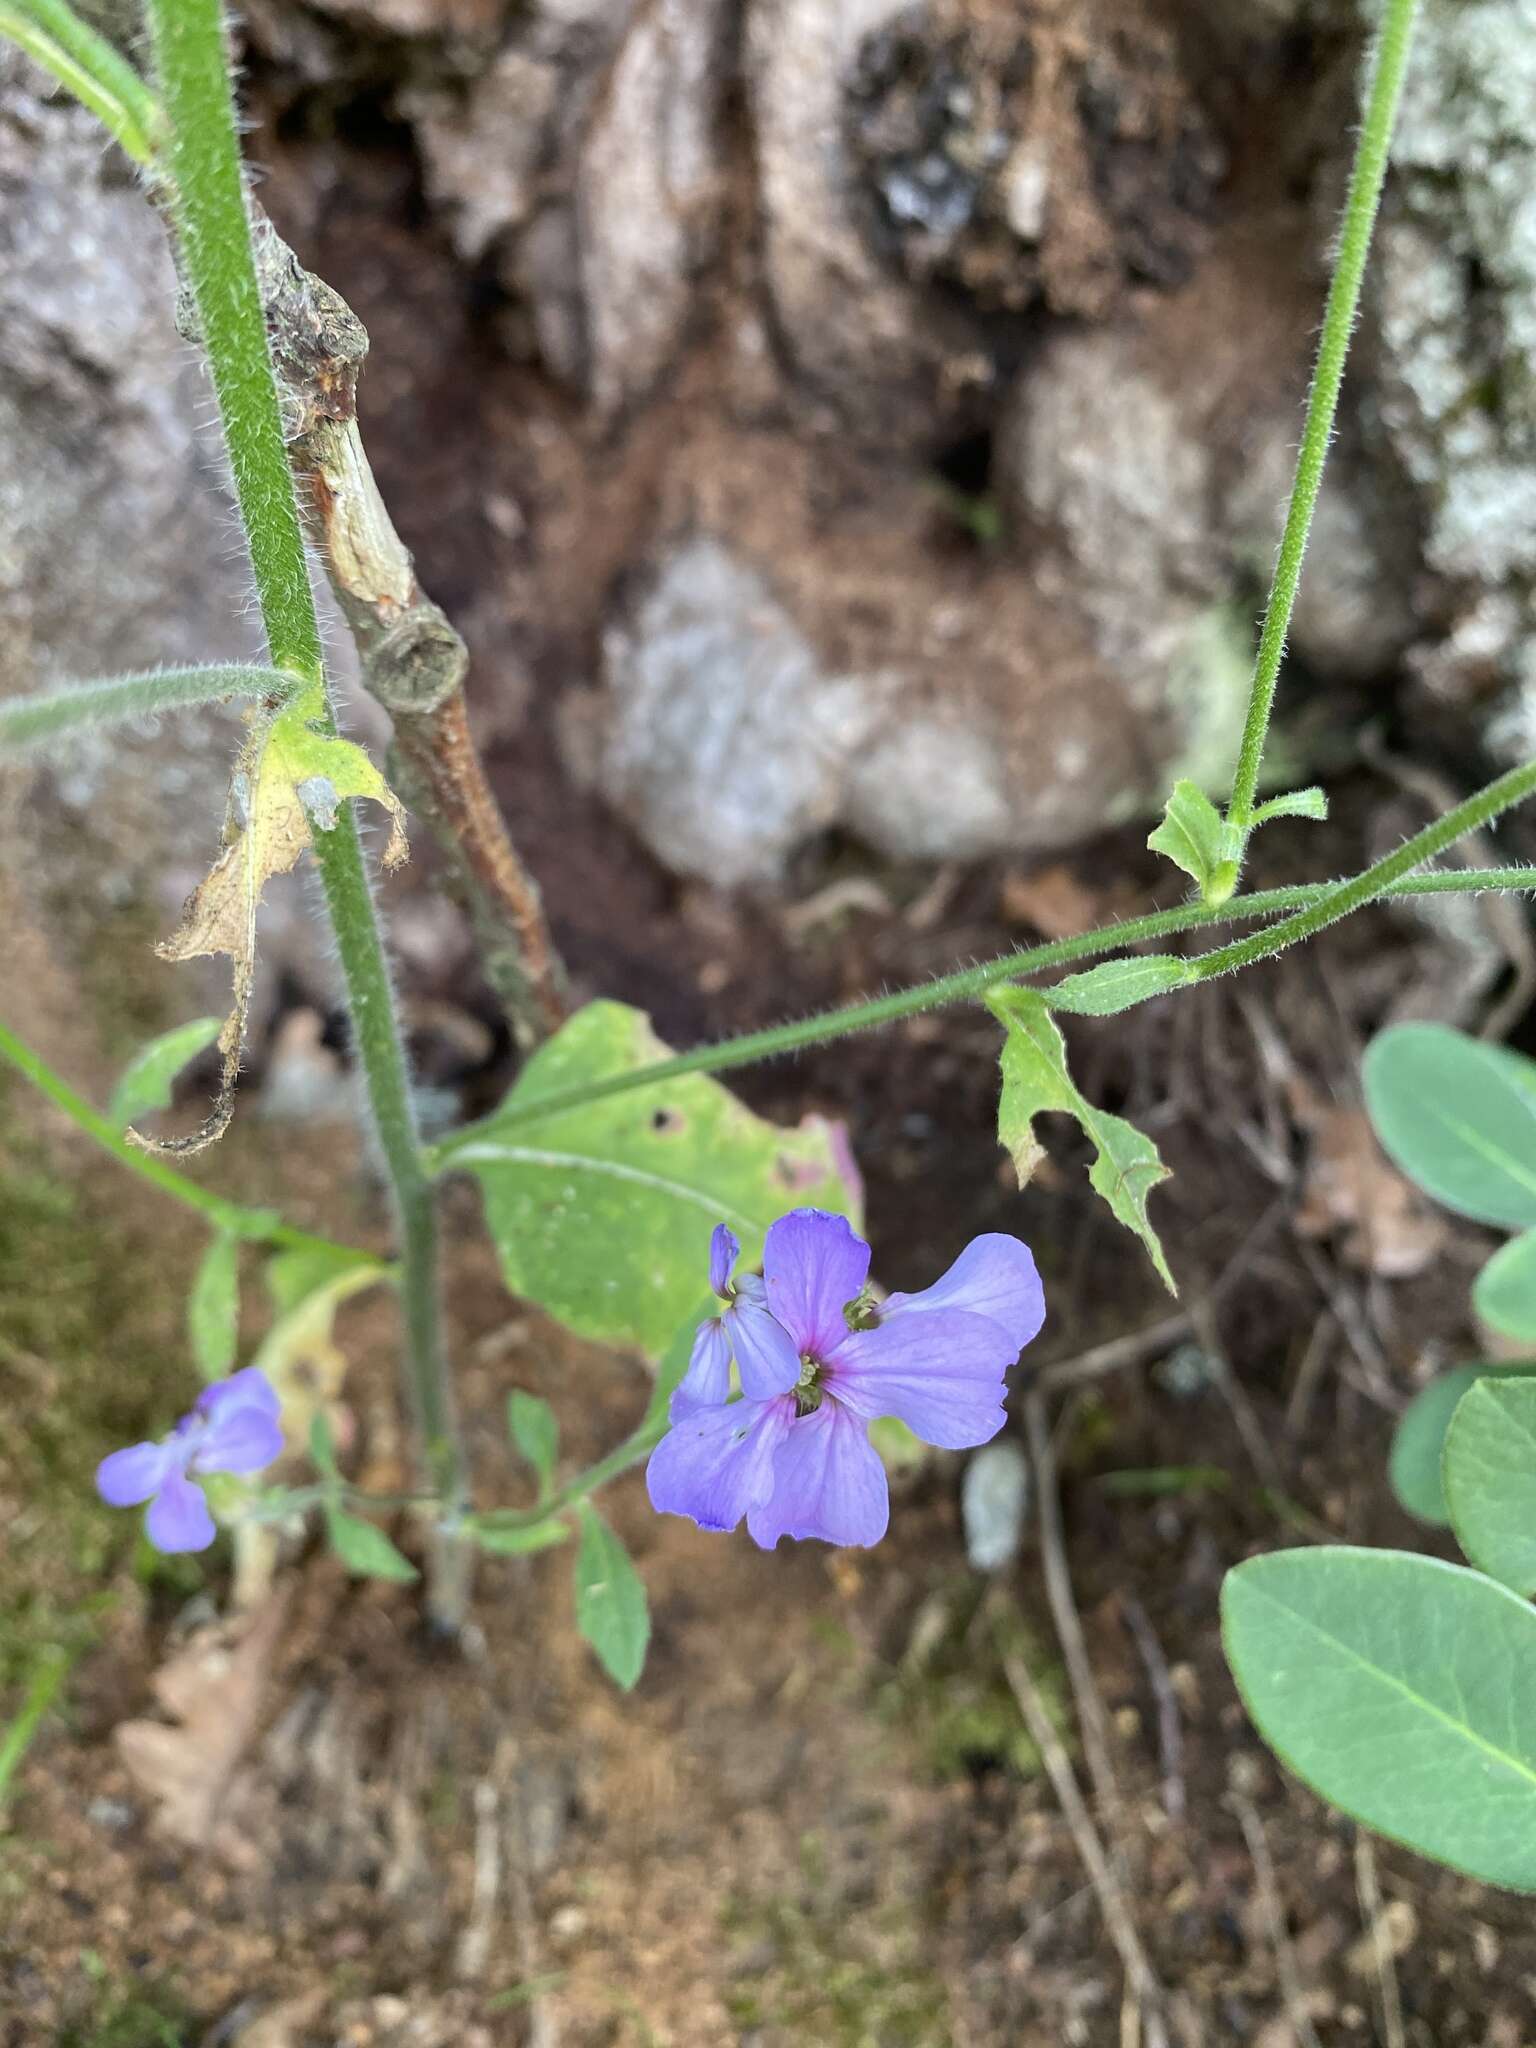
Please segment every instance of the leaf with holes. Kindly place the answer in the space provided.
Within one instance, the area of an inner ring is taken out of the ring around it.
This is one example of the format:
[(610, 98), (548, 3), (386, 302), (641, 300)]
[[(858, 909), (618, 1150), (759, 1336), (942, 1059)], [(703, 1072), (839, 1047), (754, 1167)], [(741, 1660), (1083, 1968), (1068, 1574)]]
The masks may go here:
[[(860, 1194), (840, 1130), (815, 1117), (790, 1130), (756, 1116), (716, 1080), (692, 1075), (499, 1128), (496, 1114), (442, 1149), (442, 1159), (477, 1175), (508, 1286), (582, 1334), (662, 1355), (707, 1281), (709, 1233), (725, 1221), (740, 1237), (746, 1266), (758, 1259), (767, 1227), (788, 1209), (809, 1205), (835, 1211), (859, 1223)], [(596, 1082), (667, 1056), (643, 1012), (603, 1000), (586, 1006), (534, 1055), (502, 1106), (505, 1112), (524, 1112), (543, 1095)]]
[(1021, 1184), (1027, 1181), (1043, 1154), (1032, 1127), (1036, 1115), (1055, 1111), (1075, 1117), (1097, 1152), (1088, 1178), (1119, 1221), (1140, 1237), (1166, 1287), (1177, 1293), (1159, 1240), (1147, 1216), (1147, 1196), (1169, 1173), (1152, 1141), (1127, 1121), (1096, 1109), (1078, 1092), (1068, 1073), (1065, 1042), (1039, 994), (1019, 987), (994, 990), (986, 1000), (1006, 1031), (1001, 1057), (1003, 1082), (999, 1106), (999, 1137), (1014, 1159)]
[(1321, 1797), (1379, 1832), (1486, 1883), (1522, 1890), (1536, 1889), (1536, 1613), (1516, 1595), (1476, 1572), (1417, 1555), (1343, 1547), (1285, 1551), (1251, 1559), (1228, 1572), (1221, 1595), (1225, 1651), (1252, 1719), (1279, 1757)]
[(1528, 1373), (1478, 1378), (1459, 1402), (1446, 1435), (1443, 1458), (1443, 1484), (1447, 1509), (1457, 1540), (1472, 1563), (1514, 1591), (1528, 1596), (1536, 1593), (1536, 1381)]
[(1434, 1024), (1403, 1024), (1381, 1032), (1366, 1051), (1362, 1072), (1367, 1109), (1381, 1144), (1395, 1164), (1438, 1202), (1478, 1221), (1515, 1228), (1536, 1225), (1536, 1068), (1519, 1057)]

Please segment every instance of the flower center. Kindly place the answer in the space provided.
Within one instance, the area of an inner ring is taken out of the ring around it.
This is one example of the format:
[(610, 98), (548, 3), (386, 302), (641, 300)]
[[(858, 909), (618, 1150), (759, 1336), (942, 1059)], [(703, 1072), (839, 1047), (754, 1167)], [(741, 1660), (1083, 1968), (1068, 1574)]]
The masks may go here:
[(803, 1354), (801, 1360), (801, 1370), (799, 1379), (793, 1391), (797, 1418), (813, 1413), (821, 1404), (824, 1395), (820, 1385), (821, 1363), (808, 1354)]

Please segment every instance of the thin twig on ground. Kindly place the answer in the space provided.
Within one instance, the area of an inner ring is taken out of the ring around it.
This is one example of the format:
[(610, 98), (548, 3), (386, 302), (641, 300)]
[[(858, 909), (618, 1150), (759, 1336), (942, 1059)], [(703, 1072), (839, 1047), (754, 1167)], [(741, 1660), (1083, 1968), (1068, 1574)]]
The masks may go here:
[(1054, 1455), (1042, 1391), (1033, 1388), (1024, 1400), (1027, 1439), (1034, 1468), (1044, 1583), (1074, 1696), (1086, 1760), (1100, 1814), (1113, 1840), (1120, 1832), (1121, 1796), (1111, 1757), (1107, 1716), (1095, 1683), (1072, 1588), (1066, 1557)]
[(1394, 1956), (1388, 1939), (1373, 1844), (1370, 1835), (1362, 1829), (1356, 1833), (1354, 1859), (1357, 1890), (1363, 1919), (1371, 1944), (1381, 2002), (1385, 2048), (1406, 2048), (1406, 2037)]
[(1040, 1367), (1036, 1384), (1044, 1391), (1061, 1392), (1143, 1362), (1172, 1348), (1191, 1334), (1191, 1323), (1187, 1312), (1160, 1319), (1151, 1325), (1067, 1358), (1046, 1364)]
[(1252, 1861), (1261, 1905), (1266, 1919), (1275, 1956), (1276, 1972), (1288, 2019), (1300, 2048), (1322, 2048), (1308, 2012), (1298, 1964), (1288, 1931), (1273, 1862), (1261, 1818), (1250, 1800), (1235, 1790), (1228, 1794), (1228, 1804), (1239, 1820)]
[(1331, 1311), (1325, 1311), (1315, 1322), (1308, 1339), (1286, 1407), (1284, 1423), (1287, 1434), (1294, 1444), (1305, 1434), (1317, 1388), (1321, 1380), (1339, 1325)]
[(1122, 1887), (1093, 1822), (1066, 1753), (1025, 1658), (1015, 1645), (1002, 1652), (1004, 1673), (1053, 1788), (1098, 1901), (1107, 1930), (1121, 1960), (1129, 1990), (1134, 1994), (1150, 2048), (1166, 2048), (1167, 2037), (1161, 2014), (1163, 1992), (1143, 1948)]
[(1156, 1706), (1163, 1803), (1169, 1821), (1177, 1826), (1185, 1819), (1187, 1798), (1183, 1769), (1182, 1721), (1178, 1700), (1161, 1644), (1141, 1602), (1129, 1593), (1121, 1595), (1120, 1607), (1146, 1670)]

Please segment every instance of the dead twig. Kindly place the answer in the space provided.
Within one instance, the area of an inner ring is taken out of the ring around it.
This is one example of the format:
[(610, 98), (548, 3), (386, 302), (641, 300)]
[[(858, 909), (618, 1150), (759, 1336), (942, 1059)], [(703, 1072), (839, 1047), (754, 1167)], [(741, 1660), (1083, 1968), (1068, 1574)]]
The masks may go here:
[(1387, 1934), (1386, 1922), (1372, 1841), (1368, 1833), (1363, 1830), (1356, 1833), (1354, 1858), (1357, 1890), (1363, 1919), (1371, 1944), (1381, 2002), (1385, 2048), (1406, 2048), (1406, 2038), (1394, 1956)]
[[(383, 504), (356, 422), (356, 390), (369, 342), (365, 328), (337, 291), (305, 269), (254, 201), (251, 219), (257, 272), (285, 414), (285, 430), (303, 515), (359, 654), (363, 683), (394, 724), (393, 771), (403, 802), (426, 821), (447, 860), (450, 883), (466, 909), (517, 1041), (530, 1047), (558, 1027), (566, 1015), (563, 968), (549, 933), (537, 888), (514, 848), (470, 735), (463, 691), (469, 661), (463, 639), (417, 581), (412, 559)], [(195, 308), (184, 288), (177, 307), (178, 324), (187, 339), (197, 340)]]
[(1140, 1363), (1172, 1348), (1191, 1334), (1192, 1325), (1188, 1314), (1179, 1314), (1162, 1319), (1141, 1329), (1064, 1359), (1040, 1366), (1036, 1383), (1044, 1391), (1061, 1392)]
[(1118, 1954), (1150, 2048), (1166, 2048), (1167, 2036), (1161, 2013), (1163, 1994), (1140, 1940), (1120, 1882), (1111, 1865), (1033, 1675), (1016, 1646), (1002, 1652), (1003, 1669), (1032, 1740), (1038, 1750), (1096, 1896), (1108, 1932)]
[(1107, 1715), (1095, 1684), (1067, 1567), (1054, 1456), (1042, 1390), (1032, 1389), (1025, 1399), (1024, 1409), (1027, 1435), (1035, 1477), (1044, 1582), (1059, 1642), (1066, 1662), (1083, 1740), (1083, 1748), (1100, 1813), (1113, 1836), (1118, 1835), (1121, 1799), (1110, 1753)]
[(1322, 2048), (1308, 2011), (1298, 1966), (1286, 1924), (1284, 1909), (1262, 1821), (1251, 1801), (1235, 1790), (1228, 1795), (1228, 1803), (1240, 1822), (1253, 1864), (1260, 1902), (1266, 1919), (1275, 1956), (1276, 1972), (1288, 2019), (1300, 2048)]
[(1180, 1708), (1164, 1653), (1144, 1607), (1133, 1595), (1123, 1594), (1119, 1605), (1148, 1675), (1156, 1706), (1163, 1803), (1169, 1821), (1177, 1826), (1185, 1819), (1187, 1798), (1183, 1767), (1183, 1741)]

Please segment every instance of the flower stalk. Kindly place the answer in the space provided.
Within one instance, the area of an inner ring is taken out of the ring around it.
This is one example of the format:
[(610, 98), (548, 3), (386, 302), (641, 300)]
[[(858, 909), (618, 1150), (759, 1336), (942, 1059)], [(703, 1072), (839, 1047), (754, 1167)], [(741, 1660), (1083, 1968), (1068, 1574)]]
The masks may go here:
[[(210, 367), (272, 664), (301, 679), (324, 682), (323, 650), (255, 268), (222, 13), (217, 0), (149, 0), (150, 38), (168, 126), (169, 204)], [(314, 834), (314, 850), (340, 960), (352, 1035), (394, 1203), (399, 1234), (406, 1386), (434, 1491), (444, 1503), (450, 1531), (434, 1558), (426, 1593), (431, 1620), (444, 1631), (457, 1631), (468, 1593), (463, 1550), (450, 1529), (467, 1504), (467, 1471), (442, 1349), (435, 1198), (422, 1154), (403, 1040), (355, 815), (347, 803), (331, 828)], [(335, 720), (327, 697), (318, 728), (333, 734)]]

